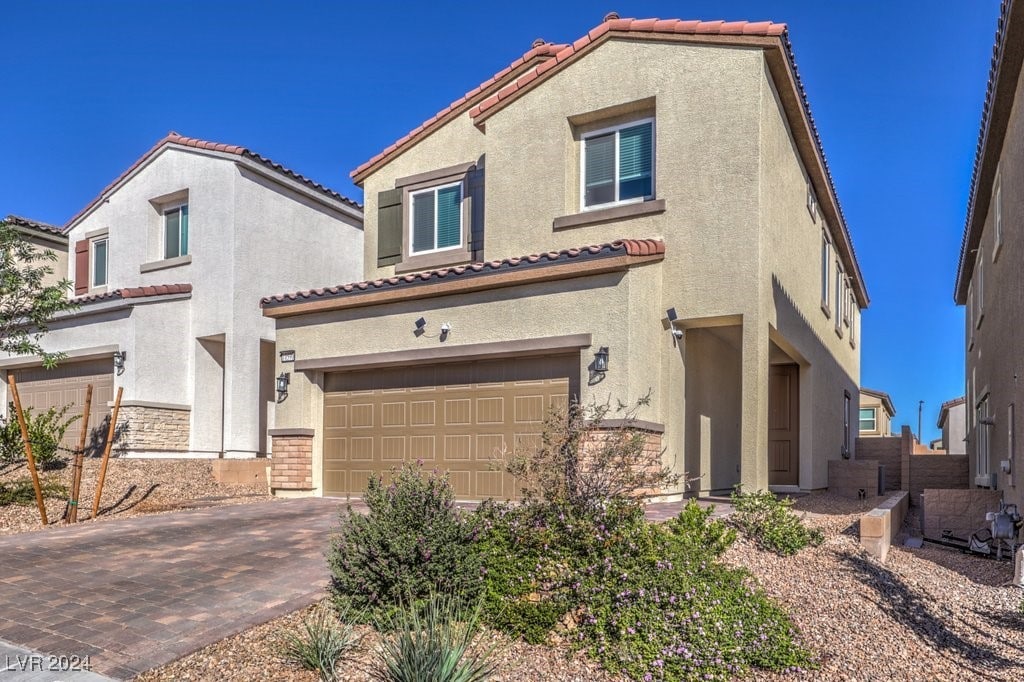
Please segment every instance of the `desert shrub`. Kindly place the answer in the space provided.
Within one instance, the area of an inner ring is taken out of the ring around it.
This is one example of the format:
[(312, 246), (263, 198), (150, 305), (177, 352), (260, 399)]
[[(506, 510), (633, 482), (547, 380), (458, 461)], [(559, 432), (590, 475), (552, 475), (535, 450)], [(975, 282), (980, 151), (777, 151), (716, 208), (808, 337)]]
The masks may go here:
[(744, 492), (738, 487), (730, 497), (735, 509), (729, 520), (746, 535), (764, 549), (785, 556), (792, 555), (810, 545), (818, 545), (824, 540), (820, 530), (808, 528), (796, 514), (791, 510), (792, 500), (778, 498), (770, 491)]
[[(523, 483), (523, 500), (562, 504), (593, 510), (614, 499), (634, 499), (649, 491), (662, 490), (675, 485), (682, 478), (662, 463), (662, 452), (648, 449), (646, 433), (636, 428), (636, 417), (638, 410), (649, 403), (649, 395), (632, 406), (620, 403), (613, 408), (609, 403), (586, 405), (571, 404), (563, 409), (554, 409), (546, 415), (542, 428), (539, 446), (515, 451), (506, 461), (505, 468)], [(613, 417), (621, 422), (614, 427), (606, 423)]]
[(492, 660), (493, 649), (470, 652), (470, 648), (480, 628), (480, 607), (467, 609), (462, 595), (438, 595), (434, 594), (416, 604), (406, 604), (386, 617), (376, 621), (377, 629), (391, 633), (384, 638), (378, 653), (377, 664), (372, 672), (373, 678), (382, 682), (482, 682), (493, 676), (496, 666)]
[(424, 472), (422, 465), (407, 464), (392, 474), (392, 482), (386, 485), (381, 476), (371, 476), (364, 500), (370, 512), (364, 515), (349, 508), (340, 515), (340, 528), (334, 536), (328, 557), (332, 576), (332, 593), (340, 609), (350, 607), (367, 619), (379, 619), (404, 601), (416, 602), (434, 593), (457, 594), (468, 600), (475, 600), (482, 581), (480, 553), (474, 542), (477, 533), (476, 516), (463, 513), (455, 507), (453, 491), (446, 475)]
[[(24, 410), (24, 416), (35, 461), (40, 468), (47, 469), (57, 468), (68, 459), (61, 455), (60, 444), (71, 424), (80, 419), (80, 415), (65, 416), (72, 406), (68, 404), (60, 408), (52, 407), (43, 412), (35, 413), (31, 407)], [(7, 463), (19, 462), (26, 459), (20, 426), (13, 403), (9, 403), (6, 417), (0, 417), (0, 461)]]
[(723, 522), (710, 519), (710, 511), (690, 502), (676, 518), (662, 524), (648, 523), (637, 505), (611, 502), (605, 508), (582, 515), (578, 507), (531, 505), (516, 508), (488, 504), (479, 511), (484, 520), (480, 543), (487, 549), (483, 616), (490, 626), (531, 642), (567, 640), (585, 649), (611, 671), (626, 673), (636, 679), (726, 679), (752, 667), (779, 670), (808, 664), (808, 655), (799, 645), (787, 615), (750, 584), (747, 572), (726, 566), (717, 561), (735, 539), (736, 531)]
[(337, 678), (337, 662), (357, 646), (361, 638), (356, 629), (344, 615), (338, 618), (327, 608), (321, 604), (305, 617), (299, 630), (282, 632), (284, 657), (308, 670), (315, 671), (322, 682), (334, 682)]
[[(33, 505), (36, 501), (34, 487), (31, 479), (22, 479), (11, 482), (0, 482), (0, 506), (15, 504), (25, 506)], [(44, 498), (60, 499), (68, 497), (68, 489), (63, 485), (55, 481), (41, 481), (40, 486)]]

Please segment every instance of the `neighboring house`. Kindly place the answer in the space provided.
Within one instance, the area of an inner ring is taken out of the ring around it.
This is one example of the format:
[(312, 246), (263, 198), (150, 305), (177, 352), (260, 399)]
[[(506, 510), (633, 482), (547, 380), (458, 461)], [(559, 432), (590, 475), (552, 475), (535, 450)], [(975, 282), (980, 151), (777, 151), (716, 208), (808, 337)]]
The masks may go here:
[(959, 455), (966, 454), (966, 436), (967, 420), (966, 397), (960, 397), (953, 400), (947, 401), (942, 404), (937, 424), (942, 433), (939, 447), (948, 454)]
[(12, 226), (31, 244), (38, 249), (56, 254), (56, 260), (51, 262), (40, 262), (36, 265), (46, 265), (51, 268), (53, 272), (43, 278), (43, 286), (50, 286), (58, 283), (67, 276), (68, 260), (68, 238), (63, 232), (62, 228), (14, 215), (8, 215), (3, 221)]
[(891, 422), (895, 414), (895, 408), (889, 395), (884, 392), (861, 387), (859, 402), (859, 436), (866, 437), (888, 436), (892, 434)]
[(943, 444), (943, 439), (941, 438), (931, 440), (928, 445), (929, 449), (938, 453), (947, 454), (946, 450)]
[(68, 356), (56, 370), (43, 370), (37, 358), (9, 357), (0, 361), (0, 367), (16, 376), (24, 404), (39, 407), (83, 402), (86, 384), (93, 384), (92, 423), (98, 425), (109, 412), (116, 387), (124, 387), (122, 410), (128, 429), (122, 443), (130, 454), (146, 456), (251, 457), (268, 453), (266, 430), (274, 420), (275, 327), (257, 308), (258, 297), (268, 291), (312, 280), (349, 278), (360, 273), (362, 254), (361, 206), (245, 148), (207, 142), (170, 133), (126, 170), (66, 224), (69, 269), (79, 310), (58, 316), (41, 342), (47, 351), (64, 351)]
[(1024, 71), (1024, 0), (1006, 0), (1002, 6), (991, 65), (954, 292), (955, 303), (966, 306), (965, 358), (967, 445), (971, 485), (1002, 490), (1007, 502), (1022, 504), (1024, 487), (1016, 485), (1022, 474), (1015, 469), (1023, 464), (1016, 456), (1024, 398), (1024, 354), (1024, 301), (1021, 297), (1021, 264), (1024, 260), (1024, 124)]
[(296, 351), (288, 396), (278, 407), (278, 439), (287, 444), (292, 473), (274, 471), (274, 488), (288, 494), (361, 495), (368, 474), (413, 458), (450, 472), (459, 498), (513, 497), (518, 486), (494, 460), (536, 442), (546, 410), (569, 401), (631, 403), (650, 394), (638, 426), (672, 469), (694, 479), (689, 491), (730, 491), (734, 485), (788, 490), (826, 487), (827, 462), (853, 450), (852, 407), (860, 376), (859, 312), (869, 301), (799, 79), (784, 24), (633, 20), (610, 17), (570, 46), (538, 42), (523, 56), (353, 172), (367, 199), (364, 281), (263, 299), (264, 314), (277, 320), (279, 346)]

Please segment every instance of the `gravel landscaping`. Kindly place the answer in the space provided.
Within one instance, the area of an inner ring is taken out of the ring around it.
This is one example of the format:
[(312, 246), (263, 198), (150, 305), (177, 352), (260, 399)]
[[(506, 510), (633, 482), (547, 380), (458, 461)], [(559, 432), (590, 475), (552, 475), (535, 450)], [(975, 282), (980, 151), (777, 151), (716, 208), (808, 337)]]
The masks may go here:
[[(198, 459), (154, 459), (112, 458), (109, 463), (98, 520), (167, 512), (185, 509), (250, 502), (271, 499), (266, 485), (227, 485), (217, 483), (213, 478), (211, 461)], [(0, 507), (0, 536), (42, 529), (35, 501), (27, 505), (12, 504)], [(83, 469), (79, 521), (89, 520), (100, 464), (99, 459), (86, 459)], [(49, 528), (60, 527), (67, 503), (66, 499), (46, 499)], [(26, 465), (0, 467), (0, 483), (30, 478)], [(56, 481), (70, 488), (73, 467), (69, 465), (60, 470), (40, 472), (41, 479)]]
[[(755, 672), (749, 679), (772, 680), (900, 680), (1018, 679), (1024, 667), (1024, 619), (1019, 610), (1024, 591), (1000, 586), (1012, 577), (1012, 564), (967, 556), (941, 548), (908, 549), (894, 546), (885, 565), (878, 564), (858, 549), (857, 518), (876, 503), (848, 500), (824, 494), (813, 494), (797, 500), (794, 510), (807, 513), (807, 523), (825, 532), (825, 543), (785, 558), (764, 552), (745, 540), (738, 541), (725, 555), (726, 562), (747, 567), (762, 587), (791, 613), (805, 644), (815, 653), (818, 669), (785, 674)], [(264, 624), (143, 675), (140, 680), (316, 680), (316, 676), (285, 661), (279, 654), (280, 630), (298, 627), (305, 610)], [(498, 646), (500, 666), (498, 680), (586, 680), (597, 682), (622, 679), (610, 676), (582, 657), (568, 658), (564, 650), (513, 642), (500, 635), (489, 635)], [(363, 680), (377, 640), (370, 633), (342, 680)]]

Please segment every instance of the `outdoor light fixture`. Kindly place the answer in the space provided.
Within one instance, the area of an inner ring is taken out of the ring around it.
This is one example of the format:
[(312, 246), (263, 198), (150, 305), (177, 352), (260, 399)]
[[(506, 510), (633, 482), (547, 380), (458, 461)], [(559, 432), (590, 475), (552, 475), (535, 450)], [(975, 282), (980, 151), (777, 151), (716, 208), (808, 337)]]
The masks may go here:
[(278, 396), (278, 402), (282, 402), (288, 395), (288, 388), (290, 381), (290, 373), (282, 372), (276, 379), (276, 389)]
[(593, 370), (598, 373), (603, 374), (608, 371), (609, 351), (608, 347), (600, 347), (598, 351), (594, 355)]
[(118, 352), (113, 352), (113, 363), (116, 370), (117, 375), (121, 375), (124, 370), (126, 355), (126, 351), (122, 351)]

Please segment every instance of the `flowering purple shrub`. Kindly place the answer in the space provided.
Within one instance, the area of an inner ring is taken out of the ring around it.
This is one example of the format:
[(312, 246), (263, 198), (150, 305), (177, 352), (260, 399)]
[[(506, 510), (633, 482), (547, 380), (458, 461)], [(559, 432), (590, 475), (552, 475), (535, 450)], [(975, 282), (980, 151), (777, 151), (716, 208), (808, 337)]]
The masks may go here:
[(664, 524), (649, 524), (635, 505), (611, 503), (593, 513), (581, 514), (570, 506), (486, 507), (480, 512), (485, 524), (480, 538), (487, 557), (484, 597), (484, 617), (491, 626), (535, 642), (558, 636), (588, 651), (607, 668), (639, 680), (729, 679), (751, 668), (779, 670), (809, 665), (809, 656), (797, 643), (793, 627), (785, 613), (750, 583), (747, 572), (726, 566), (718, 560), (735, 539), (735, 531), (724, 523), (709, 519), (710, 512), (691, 502), (676, 518)]
[(386, 485), (380, 476), (371, 476), (364, 500), (370, 512), (364, 515), (348, 508), (340, 514), (340, 527), (332, 539), (328, 560), (332, 576), (331, 592), (338, 607), (359, 614), (362, 621), (385, 620), (401, 604), (414, 604), (436, 593), (455, 595), (469, 603), (476, 603), (482, 583), (481, 551), (476, 542), (479, 524), (477, 515), (462, 513), (454, 504), (454, 494), (447, 476), (424, 471), (421, 464), (407, 464), (392, 474), (392, 482)]

